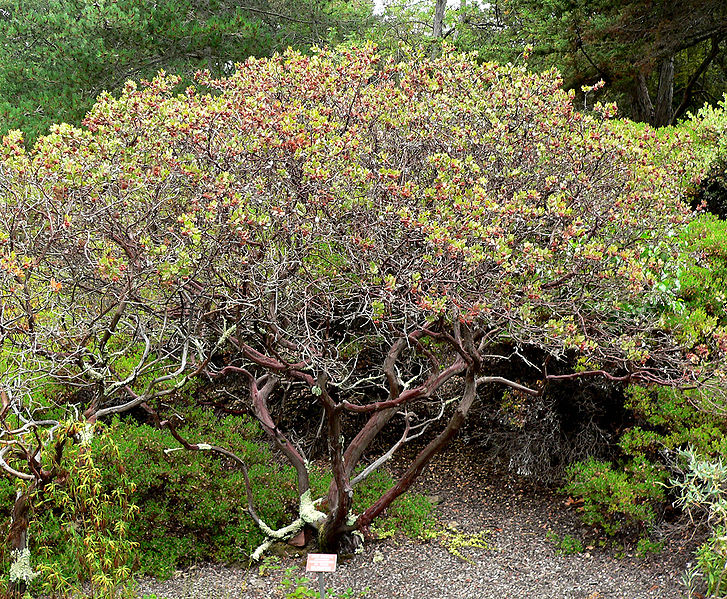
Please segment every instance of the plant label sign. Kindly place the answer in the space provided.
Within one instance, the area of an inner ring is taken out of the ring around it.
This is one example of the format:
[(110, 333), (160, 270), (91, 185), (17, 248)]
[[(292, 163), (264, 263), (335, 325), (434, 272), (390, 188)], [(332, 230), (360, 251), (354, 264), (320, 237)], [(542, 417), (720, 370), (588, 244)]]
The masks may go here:
[(315, 554), (309, 553), (307, 558), (306, 571), (317, 572), (319, 581), (320, 593), (320, 598), (325, 599), (324, 572), (336, 572), (337, 554)]
[(307, 556), (306, 571), (315, 572), (335, 572), (337, 561), (337, 554), (312, 554), (312, 553)]

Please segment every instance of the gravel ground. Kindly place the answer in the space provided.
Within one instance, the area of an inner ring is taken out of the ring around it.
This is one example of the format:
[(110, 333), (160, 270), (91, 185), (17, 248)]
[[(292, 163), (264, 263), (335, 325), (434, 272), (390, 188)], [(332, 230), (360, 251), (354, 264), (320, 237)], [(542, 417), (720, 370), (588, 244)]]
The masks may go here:
[[(595, 539), (593, 531), (580, 525), (574, 512), (564, 506), (564, 498), (478, 463), (476, 457), (455, 449), (438, 458), (419, 483), (417, 489), (439, 499), (435, 514), (441, 524), (466, 533), (488, 531), (487, 539), (490, 549), (463, 549), (470, 562), (454, 556), (436, 540), (422, 543), (399, 537), (368, 544), (363, 553), (339, 565), (335, 574), (327, 574), (327, 585), (340, 593), (350, 588), (357, 593), (369, 587), (366, 597), (380, 599), (414, 597), (433, 599), (677, 599), (685, 596), (679, 581), (692, 548), (672, 537), (662, 553), (647, 560), (638, 559), (626, 549), (618, 557), (613, 550), (603, 550), (587, 544)], [(140, 593), (155, 593), (160, 599), (267, 598), (284, 597), (279, 587), (283, 568), (295, 568), (294, 576), (305, 576), (303, 557), (286, 557), (280, 560), (281, 569), (261, 577), (256, 569), (208, 565), (181, 572), (169, 581), (141, 580)], [(549, 529), (562, 538), (566, 533), (584, 540), (585, 552), (561, 556), (546, 536)]]

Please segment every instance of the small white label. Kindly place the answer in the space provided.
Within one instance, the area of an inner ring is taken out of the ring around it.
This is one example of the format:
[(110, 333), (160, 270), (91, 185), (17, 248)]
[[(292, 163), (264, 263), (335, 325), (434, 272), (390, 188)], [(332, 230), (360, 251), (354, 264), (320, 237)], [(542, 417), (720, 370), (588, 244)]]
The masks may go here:
[(306, 568), (307, 571), (318, 572), (335, 572), (337, 561), (337, 554), (314, 554), (308, 554)]

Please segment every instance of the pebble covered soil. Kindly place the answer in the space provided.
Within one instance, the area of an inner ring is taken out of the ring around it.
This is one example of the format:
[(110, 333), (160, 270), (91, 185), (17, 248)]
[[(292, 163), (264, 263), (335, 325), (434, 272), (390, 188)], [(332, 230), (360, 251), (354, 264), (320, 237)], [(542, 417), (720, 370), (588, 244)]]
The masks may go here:
[[(417, 488), (437, 501), (435, 516), (445, 529), (471, 533), (488, 531), (485, 537), (489, 548), (464, 548), (459, 551), (467, 560), (451, 554), (441, 541), (418, 542), (399, 536), (368, 544), (362, 554), (339, 564), (336, 573), (326, 575), (326, 585), (340, 595), (350, 589), (349, 597), (357, 597), (368, 588), (364, 596), (369, 599), (407, 598), (436, 599), (680, 599), (686, 595), (680, 580), (693, 547), (675, 535), (667, 536), (665, 548), (660, 554), (643, 559), (636, 557), (633, 548), (598, 548), (593, 530), (582, 526), (573, 510), (565, 506), (563, 497), (482, 464), (473, 453), (455, 447), (437, 458), (418, 483)], [(258, 568), (227, 567), (219, 565), (207, 565), (180, 572), (169, 581), (141, 580), (140, 594), (156, 594), (159, 599), (183, 599), (282, 598), (281, 581), (285, 569), (293, 567), (292, 577), (306, 576), (304, 557), (285, 557), (277, 564), (280, 568), (260, 575)], [(583, 551), (571, 554), (559, 552), (553, 540), (567, 535), (583, 540)]]

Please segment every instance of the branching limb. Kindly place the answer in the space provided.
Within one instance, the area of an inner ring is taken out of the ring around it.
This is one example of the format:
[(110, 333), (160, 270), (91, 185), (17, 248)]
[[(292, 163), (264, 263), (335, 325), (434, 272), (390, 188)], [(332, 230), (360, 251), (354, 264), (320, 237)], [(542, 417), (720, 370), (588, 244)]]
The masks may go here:
[(405, 415), (405, 426), (404, 431), (400, 439), (385, 453), (370, 464), (362, 471), (351, 480), (351, 486), (353, 487), (363, 481), (374, 472), (389, 460), (403, 444), (410, 440), (408, 436), (410, 429), (410, 419), (409, 415)]
[(476, 397), (477, 384), (473, 368), (467, 368), (465, 375), (465, 384), (462, 396), (455, 412), (450, 419), (445, 429), (420, 452), (409, 467), (396, 484), (383, 495), (359, 517), (356, 524), (359, 529), (366, 532), (371, 522), (389, 506), (391, 502), (407, 490), (436, 453), (442, 450), (457, 433), (465, 422), (468, 412)]
[[(201, 451), (206, 450), (215, 453), (231, 460), (242, 470), (247, 498), (247, 511), (255, 523), (262, 529), (268, 528), (260, 519), (254, 506), (254, 500), (247, 465), (243, 459), (233, 452), (222, 447), (205, 443), (191, 443), (184, 438), (179, 432), (174, 424), (171, 420), (164, 420), (159, 422), (160, 426), (168, 429), (174, 438), (181, 444), (184, 449), (191, 451)], [(165, 450), (169, 453), (173, 450)]]
[(11, 446), (9, 445), (0, 449), (0, 466), (5, 472), (9, 474), (13, 477), (23, 480), (31, 481), (35, 480), (35, 476), (27, 473), (21, 472), (13, 468), (7, 463), (5, 459), (5, 455)]
[(476, 379), (477, 385), (489, 383), (499, 383), (522, 392), (531, 396), (538, 397), (542, 395), (542, 390), (533, 389), (506, 378), (498, 376), (483, 376)]

